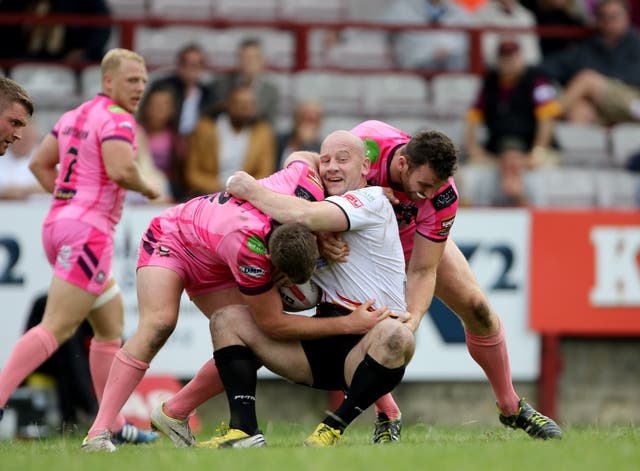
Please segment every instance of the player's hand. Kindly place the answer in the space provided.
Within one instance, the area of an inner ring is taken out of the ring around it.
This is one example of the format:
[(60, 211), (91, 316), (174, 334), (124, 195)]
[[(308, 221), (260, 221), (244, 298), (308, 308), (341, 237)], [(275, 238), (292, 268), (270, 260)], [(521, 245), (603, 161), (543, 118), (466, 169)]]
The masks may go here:
[(140, 193), (144, 196), (151, 200), (153, 200), (161, 196), (161, 191), (154, 186), (152, 185), (147, 185), (147, 187)]
[(236, 171), (232, 176), (227, 179), (226, 186), (226, 191), (237, 198), (246, 200), (250, 198), (253, 187), (257, 184), (255, 178), (243, 171)]
[(390, 317), (396, 319), (401, 322), (404, 323), (408, 323), (410, 322), (412, 318), (412, 314), (410, 312), (406, 311), (405, 312), (399, 315), (398, 315), (394, 313), (390, 314)]
[(283, 286), (289, 286), (293, 284), (285, 274), (284, 274), (278, 269), (274, 267), (272, 274), (272, 279), (273, 283), (276, 288), (279, 288)]
[(349, 254), (349, 247), (342, 239), (342, 233), (334, 233), (322, 232), (317, 234), (318, 245), (320, 254), (328, 260), (342, 262), (346, 262)]
[(394, 195), (393, 189), (392, 189), (388, 187), (383, 187), (383, 194), (388, 198), (392, 205), (400, 204), (400, 200)]
[(353, 334), (365, 334), (379, 322), (388, 317), (392, 313), (387, 306), (376, 309), (371, 308), (376, 300), (366, 301), (345, 318), (349, 321), (349, 331)]

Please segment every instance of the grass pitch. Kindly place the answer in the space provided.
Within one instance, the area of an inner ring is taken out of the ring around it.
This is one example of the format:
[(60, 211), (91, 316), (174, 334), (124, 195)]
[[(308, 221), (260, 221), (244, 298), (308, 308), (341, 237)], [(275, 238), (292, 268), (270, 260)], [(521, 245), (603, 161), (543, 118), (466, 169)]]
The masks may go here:
[[(409, 470), (511, 470), (560, 471), (569, 470), (640, 470), (640, 428), (635, 426), (572, 428), (565, 429), (565, 439), (551, 442), (533, 440), (524, 433), (495, 426), (441, 427), (420, 425), (404, 426), (402, 443), (385, 446), (374, 446), (369, 444), (371, 429), (362, 425), (354, 424), (337, 447), (322, 449), (305, 449), (300, 444), (314, 427), (283, 423), (268, 423), (262, 425), (268, 444), (268, 448), (239, 450), (175, 449), (169, 440), (162, 436), (155, 444), (143, 446), (122, 446), (113, 454), (90, 454), (80, 451), (82, 436), (72, 435), (39, 440), (0, 442), (0, 471), (7, 471), (108, 471), (135, 470), (139, 471), (246, 470), (320, 470), (324, 471), (361, 470), (369, 471), (380, 470), (392, 471)], [(207, 438), (212, 433), (199, 433), (200, 440)]]

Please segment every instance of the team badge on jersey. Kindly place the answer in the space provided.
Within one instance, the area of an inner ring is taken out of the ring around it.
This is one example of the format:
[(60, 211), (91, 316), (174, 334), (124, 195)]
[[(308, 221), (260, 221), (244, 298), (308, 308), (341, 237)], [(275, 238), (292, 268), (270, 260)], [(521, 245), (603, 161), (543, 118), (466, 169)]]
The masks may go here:
[(380, 156), (380, 147), (378, 143), (372, 139), (366, 138), (363, 141), (365, 145), (366, 152), (366, 156), (372, 164), (378, 160)]
[(358, 208), (363, 206), (363, 203), (355, 195), (351, 193), (346, 193), (348, 194), (343, 195), (343, 198), (347, 200), (354, 208)]
[(262, 277), (265, 273), (265, 270), (256, 266), (251, 266), (243, 265), (239, 267), (239, 268), (242, 273), (250, 277), (254, 278), (258, 278)]
[(309, 169), (307, 175), (307, 179), (314, 184), (322, 191), (324, 191), (324, 188), (322, 184), (321, 180), (319, 176), (316, 172), (311, 169)]
[(113, 104), (108, 107), (108, 111), (112, 112), (113, 113), (129, 113), (125, 109), (117, 105)]
[(441, 236), (448, 236), (452, 226), (453, 226), (455, 215), (448, 218), (443, 219), (441, 222), (441, 228), (437, 233)]
[(248, 238), (247, 242), (247, 246), (250, 251), (258, 255), (264, 255), (268, 252), (264, 242), (256, 235), (253, 235)]
[(301, 186), (297, 186), (294, 192), (295, 196), (304, 199), (308, 201), (316, 201), (316, 199), (312, 193), (308, 190), (305, 188)]
[(441, 210), (450, 206), (457, 201), (458, 198), (453, 186), (450, 186), (443, 191), (432, 199), (432, 203), (435, 210), (437, 211)]

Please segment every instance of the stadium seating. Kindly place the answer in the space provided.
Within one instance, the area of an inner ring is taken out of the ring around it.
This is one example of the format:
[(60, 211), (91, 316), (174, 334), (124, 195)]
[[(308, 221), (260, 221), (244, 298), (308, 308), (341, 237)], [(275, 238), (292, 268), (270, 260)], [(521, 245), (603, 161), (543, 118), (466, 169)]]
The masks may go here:
[(343, 35), (337, 43), (326, 50), (323, 49), (324, 54), (322, 66), (337, 67), (345, 69), (386, 69), (392, 66), (391, 52), (384, 33), (377, 31), (369, 31), (350, 29), (348, 34)]
[(82, 70), (80, 74), (80, 92), (81, 100), (84, 101), (89, 100), (101, 91), (102, 83), (102, 74), (100, 65), (93, 65)]
[(275, 20), (278, 15), (278, 0), (215, 0), (215, 4), (213, 8), (214, 16), (218, 18), (241, 20), (255, 20), (268, 21)]
[(447, 73), (434, 76), (431, 80), (431, 96), (432, 106), (431, 113), (438, 115), (452, 117), (463, 117), (468, 109), (473, 103), (477, 95), (481, 80), (480, 76), (464, 73)]
[(560, 121), (556, 123), (555, 130), (555, 136), (562, 153), (562, 165), (579, 166), (604, 167), (610, 164), (609, 153), (609, 144), (607, 131), (604, 127), (597, 125), (584, 125), (565, 122)]
[(186, 18), (195, 19), (210, 18), (212, 15), (212, 0), (149, 0), (149, 14), (162, 18)]
[(543, 168), (529, 172), (525, 178), (534, 190), (532, 205), (539, 207), (569, 208), (574, 207), (593, 207), (596, 203), (596, 173), (594, 169), (558, 167), (560, 168)]
[(324, 117), (320, 133), (323, 139), (330, 133), (336, 130), (347, 130), (351, 129), (358, 124), (368, 119), (367, 117), (360, 115), (328, 115)]
[(613, 166), (624, 167), (631, 154), (640, 152), (640, 124), (636, 123), (621, 123), (612, 127), (609, 133), (611, 141), (611, 153)]
[(79, 96), (77, 93), (77, 84), (76, 75), (73, 69), (62, 65), (42, 63), (24, 63), (14, 66), (10, 71), (10, 77), (22, 85), (29, 93), (34, 101), (36, 107), (46, 107), (50, 108), (75, 106), (79, 101)]
[(600, 169), (597, 173), (596, 178), (597, 206), (604, 208), (632, 208), (640, 206), (640, 175), (631, 173), (620, 169)]
[(310, 98), (314, 98), (322, 101), (326, 114), (342, 114), (347, 115), (360, 113), (362, 106), (361, 88), (361, 78), (355, 75), (327, 72), (321, 72), (310, 70), (294, 73), (293, 80), (293, 96), (296, 101), (300, 101)]
[(347, 0), (347, 14), (346, 18), (350, 21), (357, 22), (376, 21), (380, 19), (386, 8), (389, 3), (389, 0)]
[(188, 43), (194, 42), (200, 44), (206, 51), (211, 45), (209, 39), (213, 30), (203, 27), (181, 26), (168, 26), (164, 27), (140, 27), (136, 28), (134, 38), (134, 49), (142, 55), (150, 66), (156, 67), (169, 66), (174, 65), (177, 52), (181, 48)]
[(280, 0), (280, 18), (286, 20), (310, 21), (317, 22), (336, 22), (341, 20), (346, 16), (347, 10), (347, 6), (343, 0)]
[(426, 80), (422, 76), (409, 74), (391, 73), (371, 74), (363, 76), (363, 110), (367, 113), (373, 115), (393, 115), (426, 116), (429, 106)]
[(123, 18), (135, 16), (144, 16), (147, 12), (146, 4), (148, 0), (108, 0), (107, 3), (114, 17), (123, 17)]

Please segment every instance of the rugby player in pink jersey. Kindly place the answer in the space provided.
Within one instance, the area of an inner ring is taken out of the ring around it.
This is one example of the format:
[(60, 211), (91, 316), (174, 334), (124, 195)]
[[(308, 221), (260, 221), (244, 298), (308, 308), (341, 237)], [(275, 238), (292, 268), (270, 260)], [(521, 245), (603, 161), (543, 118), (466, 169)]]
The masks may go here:
[[(438, 170), (438, 162), (448, 158), (442, 151), (443, 135), (432, 131), (421, 132), (413, 137), (383, 122), (365, 121), (351, 130), (365, 142), (367, 154), (372, 163), (367, 179), (370, 184), (388, 187), (394, 192), (390, 198), (395, 207), (407, 264), (407, 287), (406, 291), (407, 309), (412, 315), (411, 323), (415, 331), (435, 295), (454, 311), (462, 321), (465, 331), (467, 346), (472, 357), (483, 369), (493, 389), (499, 410), (499, 419), (505, 426), (523, 429), (532, 437), (544, 439), (561, 438), (563, 432), (553, 420), (539, 413), (517, 395), (512, 384), (507, 348), (503, 326), (478, 284), (467, 261), (453, 240), (447, 238), (454, 220), (458, 203), (458, 193), (452, 177)], [(389, 427), (389, 419), (399, 418), (399, 411), (389, 395), (387, 401), (378, 412), (380, 425)], [(338, 258), (343, 255), (344, 245), (336, 239), (334, 245), (326, 247)]]
[(236, 172), (228, 184), (229, 191), (251, 202), (278, 221), (285, 223), (301, 223), (315, 231), (342, 231), (350, 246), (349, 262), (332, 263), (320, 258), (312, 278), (322, 290), (323, 294), (315, 316), (322, 318), (339, 316), (349, 320), (361, 302), (371, 298), (376, 300), (375, 307), (386, 304), (397, 319), (385, 318), (364, 335), (331, 335), (294, 342), (270, 338), (253, 319), (247, 306), (228, 306), (215, 313), (212, 319), (212, 335), (215, 348), (214, 357), (226, 391), (231, 413), (230, 428), (221, 435), (197, 446), (217, 448), (230, 447), (240, 448), (264, 446), (265, 441), (258, 427), (255, 408), (256, 381), (256, 364), (263, 364), (272, 371), (296, 383), (327, 390), (346, 390), (345, 398), (335, 411), (329, 413), (303, 444), (312, 447), (333, 446), (340, 440), (347, 426), (378, 398), (393, 389), (402, 379), (406, 365), (413, 354), (415, 344), (412, 330), (401, 321), (406, 319), (406, 305), (404, 300), (405, 268), (403, 253), (394, 211), (380, 186), (367, 186), (366, 177), (370, 163), (366, 157), (364, 145), (357, 136), (347, 131), (334, 131), (323, 140), (320, 157), (316, 161), (326, 187), (332, 195), (320, 202), (309, 202), (269, 190), (244, 172)]
[(27, 124), (34, 111), (34, 106), (32, 101), (26, 91), (16, 82), (6, 77), (0, 77), (0, 155), (4, 155), (9, 145), (22, 137), (22, 130)]
[[(348, 318), (312, 318), (284, 313), (281, 298), (273, 280), (276, 269), (295, 283), (307, 282), (315, 268), (318, 252), (315, 236), (301, 224), (274, 226), (272, 219), (247, 202), (221, 192), (195, 198), (183, 204), (172, 207), (153, 219), (141, 242), (137, 270), (138, 303), (140, 320), (138, 330), (116, 354), (107, 382), (98, 414), (82, 446), (88, 450), (115, 451), (110, 439), (110, 424), (144, 375), (151, 361), (175, 328), (181, 296), (184, 290), (200, 311), (208, 317), (217, 310), (230, 304), (247, 305), (260, 328), (271, 338), (282, 340), (298, 340), (337, 334), (364, 334), (390, 313), (385, 306), (369, 311), (373, 301), (366, 301)], [(324, 193), (318, 176), (305, 162), (295, 161), (283, 170), (259, 182), (274, 191), (311, 200), (323, 199)], [(215, 363), (211, 359), (195, 377), (218, 378)], [(198, 382), (205, 390), (206, 398), (211, 397), (211, 388), (223, 391), (219, 380)], [(189, 446), (194, 440), (188, 429), (179, 439)]]
[[(12, 393), (24, 379), (56, 351), (60, 345), (72, 336), (83, 321), (88, 319), (94, 331), (89, 354), (90, 369), (95, 392), (100, 402), (113, 357), (120, 347), (123, 328), (123, 306), (118, 286), (111, 275), (114, 230), (121, 216), (126, 190), (134, 190), (150, 198), (158, 197), (158, 190), (150, 186), (140, 174), (135, 160), (136, 140), (136, 124), (133, 116), (144, 91), (148, 76), (143, 58), (134, 52), (122, 49), (113, 49), (106, 53), (102, 62), (102, 93), (63, 115), (37, 150), (30, 164), (30, 168), (43, 187), (53, 194), (52, 205), (43, 225), (43, 242), (46, 255), (54, 270), (42, 321), (23, 335), (16, 344), (0, 374), (0, 407), (4, 407)], [(114, 441), (140, 443), (154, 440), (158, 435), (126, 423), (123, 416), (118, 413), (110, 425), (115, 432)]]

